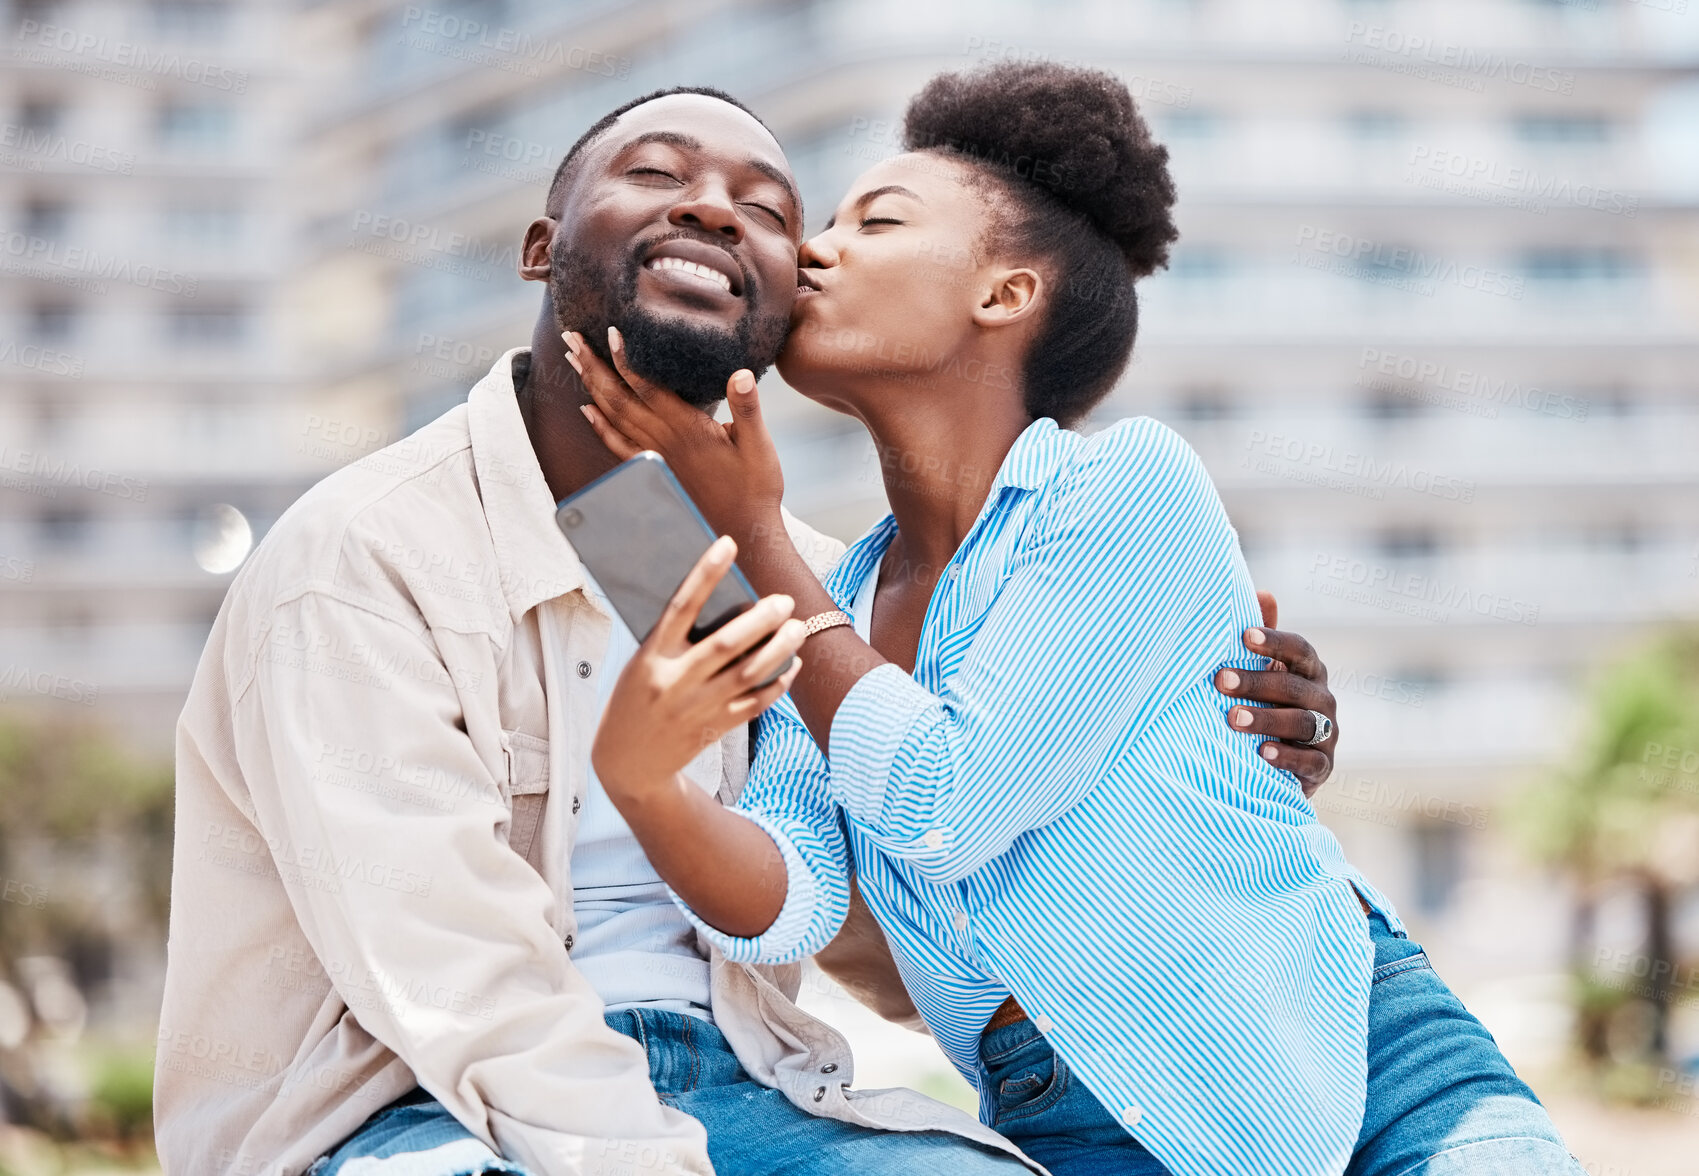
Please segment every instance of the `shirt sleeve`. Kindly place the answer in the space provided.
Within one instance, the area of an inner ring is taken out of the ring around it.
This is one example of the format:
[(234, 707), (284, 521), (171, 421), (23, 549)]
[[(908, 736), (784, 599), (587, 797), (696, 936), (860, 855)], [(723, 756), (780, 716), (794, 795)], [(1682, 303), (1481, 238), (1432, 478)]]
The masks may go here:
[(731, 937), (703, 921), (675, 892), (674, 900), (689, 919), (731, 962), (777, 964), (805, 959), (830, 943), (842, 925), (849, 909), (850, 859), (839, 812), (826, 783), (827, 763), (787, 696), (768, 710), (760, 720), (756, 758), (746, 785), (734, 809), (761, 827), (777, 845), (787, 870), (785, 901), (773, 924), (758, 937)]
[(847, 814), (882, 849), (936, 884), (958, 881), (1007, 850), (1018, 836), (1056, 820), (1090, 790), (1114, 759), (1166, 705), (1218, 663), (1229, 624), (1231, 593), (1250, 586), (1231, 525), (1199, 459), (1177, 435), (1152, 420), (1126, 421), (1082, 443), (1082, 452), (1033, 524), (945, 694), (935, 696), (894, 665), (882, 665), (861, 678), (842, 701), (830, 729), (828, 786)]
[[(538, 1174), (574, 1174), (639, 1139), (654, 1152), (659, 1172), (709, 1174), (702, 1126), (658, 1102), (641, 1046), (605, 1025), (601, 1000), (573, 966), (550, 921), (555, 899), (546, 881), (507, 843), (505, 782), (492, 775), (465, 729), (459, 691), (478, 688), (451, 674), (429, 633), (324, 594), (308, 593), (276, 608), (269, 623), (310, 637), (301, 656), (260, 656), (253, 677), (234, 699), (231, 720), (256, 820), (299, 923), (338, 995), (363, 1028), (406, 1063), (423, 1087), (485, 1142)], [(393, 766), (401, 778), (414, 768), (461, 782), (453, 804), (424, 806), (392, 787), (364, 787), (334, 769), (345, 758)], [(611, 1123), (620, 1124), (621, 1141), (605, 1139)]]

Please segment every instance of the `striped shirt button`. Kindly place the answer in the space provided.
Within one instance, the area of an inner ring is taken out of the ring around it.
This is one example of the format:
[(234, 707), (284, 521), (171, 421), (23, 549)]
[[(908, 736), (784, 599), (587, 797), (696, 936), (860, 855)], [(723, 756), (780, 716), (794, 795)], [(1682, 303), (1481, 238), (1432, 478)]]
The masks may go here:
[(944, 846), (944, 835), (939, 829), (933, 829), (926, 832), (921, 839), (923, 845), (928, 849), (937, 850)]
[(969, 921), (969, 916), (965, 911), (961, 910), (953, 911), (952, 918), (953, 924), (958, 932), (964, 932), (967, 928)]
[(1136, 1106), (1128, 1106), (1123, 1109), (1121, 1116), (1122, 1120), (1127, 1127), (1132, 1127), (1137, 1125), (1142, 1119), (1142, 1109)]
[(1034, 1027), (1042, 1034), (1049, 1034), (1054, 1027), (1053, 1023), (1047, 1016), (1040, 1014), (1034, 1020)]
[(961, 573), (961, 568), (959, 564), (952, 564), (948, 570), (948, 575), (949, 579), (954, 580), (958, 579)]

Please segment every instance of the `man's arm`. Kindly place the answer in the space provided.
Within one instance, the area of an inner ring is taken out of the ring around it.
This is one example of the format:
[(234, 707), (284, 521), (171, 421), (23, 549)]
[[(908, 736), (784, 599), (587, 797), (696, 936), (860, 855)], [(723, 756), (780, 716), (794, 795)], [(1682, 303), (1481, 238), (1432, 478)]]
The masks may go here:
[[(491, 775), (464, 728), (459, 689), (428, 633), (325, 594), (309, 592), (278, 607), (269, 622), (314, 636), (318, 648), (370, 651), (364, 665), (406, 667), (396, 672), (262, 656), (234, 699), (231, 719), (256, 816), (301, 927), (339, 995), (365, 1029), (403, 1060), (423, 1087), (500, 1154), (550, 1176), (596, 1170), (595, 1156), (616, 1154), (621, 1141), (642, 1140), (660, 1155), (662, 1172), (709, 1173), (701, 1125), (658, 1102), (640, 1046), (605, 1026), (600, 998), (573, 967), (550, 921), (555, 899), (545, 880), (508, 845), (504, 783)], [(467, 782), (451, 808), (425, 808), (390, 790), (347, 787), (319, 768), (327, 749), (347, 748)]]

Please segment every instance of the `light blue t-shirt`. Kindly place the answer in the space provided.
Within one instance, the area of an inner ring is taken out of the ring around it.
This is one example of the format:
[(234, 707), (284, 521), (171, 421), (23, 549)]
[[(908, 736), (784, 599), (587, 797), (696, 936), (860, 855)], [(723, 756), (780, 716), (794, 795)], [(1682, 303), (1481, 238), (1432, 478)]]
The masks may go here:
[[(698, 946), (697, 932), (681, 912), (627, 824), (604, 791), (592, 765), (588, 772), (588, 790), (570, 860), (578, 934), (569, 955), (610, 1011), (641, 1006), (686, 1013), (712, 1021), (709, 962)], [(637, 649), (637, 642), (597, 587), (588, 583), (586, 589), (613, 619), (599, 679), (599, 714), (604, 710), (617, 678)]]

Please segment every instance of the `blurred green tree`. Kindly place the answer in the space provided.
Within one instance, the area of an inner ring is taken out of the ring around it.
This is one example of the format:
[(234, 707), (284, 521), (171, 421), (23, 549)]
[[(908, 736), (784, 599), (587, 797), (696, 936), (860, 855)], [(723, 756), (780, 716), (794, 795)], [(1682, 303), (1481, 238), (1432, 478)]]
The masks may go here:
[[(1699, 997), (1679, 981), (1693, 969), (1682, 964), (1671, 912), (1680, 893), (1699, 883), (1699, 629), (1668, 632), (1605, 674), (1593, 694), (1590, 723), (1564, 766), (1519, 797), (1512, 814), (1534, 856), (1569, 876), (1573, 897), (1569, 954), (1578, 992), (1577, 1045), (1595, 1065), (1628, 1054), (1652, 1065), (1666, 1060), (1671, 1006), (1676, 999)], [(1643, 951), (1631, 956), (1598, 948), (1596, 921), (1599, 902), (1608, 890), (1631, 887), (1642, 912)]]
[[(89, 1106), (70, 1106), (42, 1070), (46, 1050), (70, 1045), (82, 1031), (85, 1018), (100, 1020), (104, 990), (125, 961), (148, 960), (162, 954), (168, 908), (173, 810), (173, 776), (168, 759), (136, 757), (91, 723), (22, 713), (0, 717), (0, 1116), (63, 1136), (108, 1123), (127, 1136), (136, 1132), (139, 1098), (133, 1074), (122, 1081), (103, 1071), (91, 1084)], [(101, 1026), (102, 1031), (135, 1031), (135, 1026)]]

